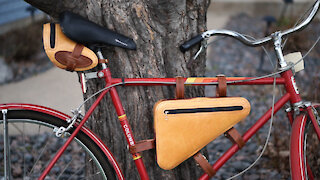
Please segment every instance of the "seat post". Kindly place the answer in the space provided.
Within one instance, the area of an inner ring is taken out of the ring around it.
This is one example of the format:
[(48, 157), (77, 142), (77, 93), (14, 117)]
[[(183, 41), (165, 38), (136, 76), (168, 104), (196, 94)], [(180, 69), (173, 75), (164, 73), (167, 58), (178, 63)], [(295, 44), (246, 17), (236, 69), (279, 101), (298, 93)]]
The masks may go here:
[[(100, 48), (99, 48), (97, 52), (97, 55), (99, 59), (105, 59), (103, 56), (103, 55)], [(102, 69), (106, 69), (107, 68), (107, 64), (105, 63), (101, 63)]]

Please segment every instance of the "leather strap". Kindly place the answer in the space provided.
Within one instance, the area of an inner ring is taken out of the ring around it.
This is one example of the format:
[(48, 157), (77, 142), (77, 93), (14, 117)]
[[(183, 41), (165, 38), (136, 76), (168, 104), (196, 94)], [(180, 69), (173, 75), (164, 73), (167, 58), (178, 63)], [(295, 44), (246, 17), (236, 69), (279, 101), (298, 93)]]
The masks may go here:
[(108, 59), (100, 59), (99, 58), (98, 63), (108, 63)]
[(149, 140), (144, 140), (137, 142), (134, 146), (130, 146), (129, 149), (130, 153), (133, 154), (147, 150), (154, 149), (155, 147), (155, 139), (147, 139)]
[(72, 51), (71, 56), (78, 59), (79, 58), (80, 58), (82, 50), (83, 50), (84, 46), (85, 45), (79, 44), (77, 43), (74, 49), (73, 48), (73, 53)]
[(234, 143), (238, 145), (239, 149), (241, 149), (245, 144), (245, 142), (242, 137), (240, 133), (233, 127), (232, 128), (228, 130), (225, 134), (227, 138), (228, 138)]
[(67, 71), (71, 71), (71, 73), (75, 69), (77, 64), (77, 60), (80, 58), (82, 51), (84, 47), (82, 44), (78, 44), (78, 42), (72, 52), (67, 61), (66, 68)]
[(66, 70), (69, 71), (73, 72), (76, 67), (76, 61), (71, 57), (69, 58), (68, 59), (66, 66)]
[(176, 77), (176, 99), (184, 99), (184, 81), (185, 81), (183, 77), (179, 76), (180, 77)]
[(221, 74), (219, 75), (217, 75), (218, 80), (218, 84), (216, 90), (216, 97), (226, 97), (227, 95), (227, 81), (225, 75)]
[(197, 153), (193, 156), (193, 157), (200, 166), (204, 171), (205, 173), (209, 175), (209, 177), (211, 177), (215, 175), (216, 173), (216, 172), (209, 163), (205, 157), (206, 156), (204, 156), (199, 152)]

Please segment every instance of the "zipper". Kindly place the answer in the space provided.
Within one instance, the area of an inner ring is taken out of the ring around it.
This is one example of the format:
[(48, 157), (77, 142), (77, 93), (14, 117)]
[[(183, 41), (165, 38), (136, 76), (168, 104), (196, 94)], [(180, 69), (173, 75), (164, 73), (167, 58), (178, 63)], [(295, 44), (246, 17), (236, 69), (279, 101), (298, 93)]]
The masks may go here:
[(201, 108), (183, 109), (179, 109), (165, 110), (164, 113), (165, 115), (170, 114), (180, 114), (195, 113), (199, 113), (216, 112), (234, 111), (236, 111), (243, 110), (243, 106), (230, 106), (226, 107), (221, 107), (205, 108)]

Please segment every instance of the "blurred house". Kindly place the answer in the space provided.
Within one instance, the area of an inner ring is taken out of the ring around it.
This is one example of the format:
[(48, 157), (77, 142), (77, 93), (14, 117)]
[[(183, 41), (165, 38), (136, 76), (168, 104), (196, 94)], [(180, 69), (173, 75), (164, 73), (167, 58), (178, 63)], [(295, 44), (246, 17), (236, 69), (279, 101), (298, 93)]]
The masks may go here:
[(2, 34), (8, 31), (13, 28), (23, 27), (24, 26), (36, 20), (41, 19), (44, 15), (44, 13), (37, 9), (33, 7), (29, 4), (25, 2), (22, 0), (0, 0), (0, 34)]

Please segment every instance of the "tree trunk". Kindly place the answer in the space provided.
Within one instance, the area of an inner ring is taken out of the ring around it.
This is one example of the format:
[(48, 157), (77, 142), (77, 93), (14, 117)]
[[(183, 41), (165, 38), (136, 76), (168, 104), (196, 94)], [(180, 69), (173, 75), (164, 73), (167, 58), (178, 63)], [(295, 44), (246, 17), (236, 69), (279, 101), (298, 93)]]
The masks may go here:
[[(109, 66), (114, 77), (121, 78), (139, 78), (168, 77), (185, 76), (183, 77), (200, 76), (204, 76), (205, 68), (205, 56), (203, 53), (190, 67), (186, 66), (196, 52), (196, 48), (184, 54), (180, 52), (178, 47), (185, 41), (201, 32), (206, 31), (206, 14), (209, 0), (166, 0), (150, 1), (136, 0), (132, 1), (124, 0), (113, 1), (97, 0), (89, 0), (85, 1), (77, 0), (70, 1), (40, 0), (25, 0), (56, 18), (61, 11), (68, 10), (81, 15), (92, 21), (124, 35), (133, 38), (137, 45), (137, 51), (126, 50), (119, 48), (110, 47), (102, 52), (109, 60)], [(174, 87), (141, 87), (116, 87), (122, 101), (130, 124), (137, 141), (154, 137), (152, 108), (154, 104), (161, 99), (168, 99), (174, 97)], [(89, 120), (89, 126), (94, 132), (100, 136), (114, 154), (127, 179), (139, 179), (134, 163), (131, 156), (126, 147), (127, 145), (110, 98), (109, 97), (102, 101)], [(142, 153), (143, 160), (151, 179), (197, 179), (202, 172), (196, 165), (193, 159), (184, 162), (176, 168), (171, 171), (166, 171), (161, 169), (157, 166), (156, 159), (155, 150), (150, 150)], [(89, 80), (88, 85), (88, 92), (83, 96), (86, 97), (104, 87), (104, 82), (101, 80)], [(186, 97), (204, 96), (204, 89), (200, 87), (190, 87), (186, 88)], [(92, 99), (86, 107), (87, 109), (93, 101)]]

